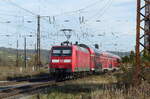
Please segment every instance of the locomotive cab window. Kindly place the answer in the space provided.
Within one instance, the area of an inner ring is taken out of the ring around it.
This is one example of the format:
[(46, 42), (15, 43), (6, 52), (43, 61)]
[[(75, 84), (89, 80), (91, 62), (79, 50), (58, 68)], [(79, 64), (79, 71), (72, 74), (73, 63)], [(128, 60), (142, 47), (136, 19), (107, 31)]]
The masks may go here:
[(54, 47), (52, 50), (52, 56), (71, 56), (72, 55), (72, 51), (71, 47)]

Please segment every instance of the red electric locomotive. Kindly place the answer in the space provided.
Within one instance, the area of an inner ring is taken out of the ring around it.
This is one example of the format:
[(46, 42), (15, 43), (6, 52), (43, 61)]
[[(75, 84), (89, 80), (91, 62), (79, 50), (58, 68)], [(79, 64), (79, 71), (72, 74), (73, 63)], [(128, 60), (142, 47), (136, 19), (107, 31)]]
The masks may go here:
[(66, 43), (62, 43), (61, 46), (53, 46), (51, 50), (50, 61), (50, 66), (49, 66), (51, 74), (56, 78), (56, 79), (61, 78), (61, 79), (71, 75), (79, 73), (88, 72), (92, 70), (95, 70), (93, 69), (94, 67), (94, 62), (90, 60), (95, 56), (91, 54), (95, 53), (89, 48), (85, 46), (81, 45), (76, 45), (78, 44), (74, 45), (68, 43), (68, 42)]

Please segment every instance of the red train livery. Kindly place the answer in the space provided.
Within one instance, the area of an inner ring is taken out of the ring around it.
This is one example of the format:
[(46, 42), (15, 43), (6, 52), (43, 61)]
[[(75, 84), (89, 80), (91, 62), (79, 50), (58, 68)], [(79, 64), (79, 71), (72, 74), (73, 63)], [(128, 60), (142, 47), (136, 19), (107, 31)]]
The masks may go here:
[(64, 45), (66, 44), (61, 44), (61, 46), (53, 46), (51, 50), (50, 56), (50, 60), (49, 67), (50, 73), (51, 73), (58, 77), (62, 76), (63, 77), (67, 75), (70, 75), (83, 72), (91, 72), (89, 73), (98, 72), (105, 72), (111, 70), (117, 70), (120, 62), (120, 57), (109, 53), (104, 52), (100, 52), (95, 50), (91, 48), (86, 45), (82, 44), (76, 44), (74, 45), (66, 43), (68, 44)]

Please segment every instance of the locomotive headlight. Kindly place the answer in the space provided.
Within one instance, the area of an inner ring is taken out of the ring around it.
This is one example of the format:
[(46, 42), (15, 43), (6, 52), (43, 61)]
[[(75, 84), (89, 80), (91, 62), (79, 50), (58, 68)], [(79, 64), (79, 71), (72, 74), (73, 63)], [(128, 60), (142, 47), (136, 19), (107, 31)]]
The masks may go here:
[(59, 63), (59, 60), (57, 59), (52, 59), (52, 63)]
[(70, 63), (71, 61), (71, 59), (64, 59), (64, 63)]

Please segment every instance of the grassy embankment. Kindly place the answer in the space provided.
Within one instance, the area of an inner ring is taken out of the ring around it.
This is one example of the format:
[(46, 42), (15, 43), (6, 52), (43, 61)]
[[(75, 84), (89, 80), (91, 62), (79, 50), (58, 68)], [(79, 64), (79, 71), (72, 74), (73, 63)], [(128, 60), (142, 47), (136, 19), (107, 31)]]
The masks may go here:
[(113, 76), (112, 74), (104, 75), (95, 75), (88, 77), (84, 77), (86, 78), (76, 80), (71, 82), (72, 83), (65, 83), (65, 84), (61, 86), (48, 88), (43, 91), (44, 92), (37, 95), (31, 97), (28, 99), (150, 99), (150, 84), (146, 82), (144, 82), (139, 86), (136, 88), (126, 86), (126, 84), (122, 84), (118, 83), (118, 80), (116, 76), (114, 76), (118, 73), (113, 73)]

